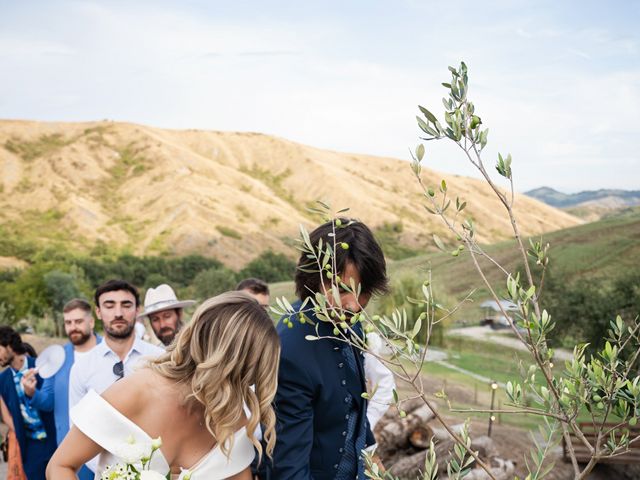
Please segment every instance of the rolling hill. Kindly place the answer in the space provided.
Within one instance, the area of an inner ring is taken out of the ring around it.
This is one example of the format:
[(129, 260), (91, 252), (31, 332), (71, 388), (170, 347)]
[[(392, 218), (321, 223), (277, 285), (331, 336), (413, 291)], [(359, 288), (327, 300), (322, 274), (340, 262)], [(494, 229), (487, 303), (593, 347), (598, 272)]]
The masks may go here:
[[(421, 196), (407, 161), (322, 150), (263, 134), (189, 130), (177, 131), (109, 121), (86, 123), (54, 123), (0, 120), (0, 235), (17, 242), (57, 245), (87, 253), (98, 245), (106, 244), (138, 255), (198, 253), (215, 257), (232, 267), (242, 266), (266, 248), (293, 255), (292, 242), (300, 222), (311, 226), (317, 222), (306, 209), (320, 199), (331, 203), (336, 210), (350, 206), (352, 215), (393, 237), (389, 240), (413, 250), (432, 248), (432, 232), (448, 238), (440, 222), (421, 208)], [(425, 170), (426, 184), (437, 185), (444, 177), (453, 196), (458, 195), (469, 203), (466, 213), (480, 226), (481, 241), (491, 244), (509, 237), (510, 224), (483, 181)], [(534, 235), (579, 224), (580, 219), (519, 194), (515, 203), (525, 235)], [(10, 253), (0, 251), (4, 263), (11, 262)]]
[(602, 189), (594, 191), (584, 191), (573, 194), (565, 194), (548, 187), (542, 187), (523, 193), (526, 195), (539, 200), (549, 205), (563, 209), (569, 213), (575, 215), (588, 221), (593, 221), (615, 213), (625, 209), (635, 207), (640, 205), (640, 191), (633, 191), (609, 189)]
[[(550, 260), (549, 270), (555, 278), (565, 282), (572, 282), (579, 279), (598, 279), (606, 282), (637, 267), (637, 260), (640, 256), (640, 208), (594, 222), (552, 232), (542, 236), (542, 240), (550, 244), (549, 256)], [(426, 270), (431, 270), (435, 290), (445, 295), (450, 302), (461, 301), (472, 289), (477, 289), (473, 303), (464, 306), (457, 318), (474, 318), (479, 310), (478, 304), (488, 297), (488, 293), (467, 252), (455, 258), (448, 254), (439, 252), (390, 263), (390, 273), (393, 279), (422, 274), (426, 279)], [(487, 252), (510, 271), (515, 271), (523, 262), (522, 257), (514, 250), (514, 241), (505, 241), (485, 247)], [(493, 285), (501, 292), (506, 292), (506, 278), (486, 260), (480, 259), (480, 263), (486, 268), (487, 276)]]

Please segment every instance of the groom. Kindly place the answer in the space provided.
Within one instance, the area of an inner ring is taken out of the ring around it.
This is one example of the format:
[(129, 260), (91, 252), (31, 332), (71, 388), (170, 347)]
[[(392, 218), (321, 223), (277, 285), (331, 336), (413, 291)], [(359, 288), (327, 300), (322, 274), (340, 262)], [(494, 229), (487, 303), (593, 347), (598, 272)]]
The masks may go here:
[[(318, 330), (308, 322), (300, 323), (296, 312), (290, 319), (294, 325), (291, 329), (281, 320), (278, 329), (281, 341), (281, 353), (277, 392), (275, 402), (277, 421), (277, 441), (268, 478), (280, 480), (342, 480), (365, 479), (361, 450), (375, 443), (366, 415), (368, 402), (360, 395), (366, 391), (362, 352), (334, 338), (307, 342), (306, 335), (333, 337), (334, 324), (320, 321), (305, 306), (305, 315), (318, 325)], [(341, 304), (349, 317), (366, 306), (372, 295), (385, 292), (389, 289), (384, 256), (370, 229), (364, 224), (341, 218), (335, 227), (335, 238), (333, 221), (323, 224), (310, 234), (312, 245), (317, 246), (320, 240), (325, 244), (348, 244), (347, 248), (335, 248), (336, 267), (343, 283), (349, 285), (351, 280), (361, 285), (360, 298), (346, 291), (340, 293)], [(310, 263), (304, 252), (299, 261), (295, 279), (296, 291), (299, 301), (293, 305), (298, 312), (304, 299), (323, 291), (322, 278), (318, 272), (305, 272), (299, 268)], [(357, 323), (351, 327), (362, 337), (361, 325)]]

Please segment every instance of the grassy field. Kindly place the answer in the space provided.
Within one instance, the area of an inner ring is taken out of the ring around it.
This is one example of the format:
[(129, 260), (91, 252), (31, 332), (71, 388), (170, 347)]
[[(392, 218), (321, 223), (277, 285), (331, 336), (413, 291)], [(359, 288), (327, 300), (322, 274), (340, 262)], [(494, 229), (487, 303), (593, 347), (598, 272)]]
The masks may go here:
[[(490, 382), (484, 382), (474, 377), (473, 374), (482, 376), (495, 381), (500, 385), (496, 392), (494, 408), (512, 410), (513, 408), (505, 405), (509, 402), (503, 386), (509, 381), (521, 382), (520, 363), (526, 370), (531, 363), (531, 358), (528, 353), (488, 342), (459, 337), (448, 337), (445, 350), (449, 358), (444, 362), (426, 362), (422, 369), (423, 377), (429, 394), (444, 390), (453, 409), (468, 410), (489, 409), (491, 402), (491, 391)], [(496, 415), (501, 423), (529, 429), (540, 425), (540, 418), (533, 415), (517, 414), (501, 414)], [(446, 401), (436, 400), (440, 407), (449, 415), (462, 419), (469, 417), (476, 419), (488, 419), (488, 413), (471, 413), (450, 411)], [(561, 377), (564, 367), (564, 362), (557, 362), (553, 369), (555, 377)], [(399, 385), (399, 390), (407, 394), (411, 392), (409, 385)], [(577, 420), (584, 421), (591, 420), (586, 411)], [(538, 374), (535, 382), (540, 385), (545, 384), (542, 376)], [(448, 364), (465, 370), (468, 374), (449, 368)]]

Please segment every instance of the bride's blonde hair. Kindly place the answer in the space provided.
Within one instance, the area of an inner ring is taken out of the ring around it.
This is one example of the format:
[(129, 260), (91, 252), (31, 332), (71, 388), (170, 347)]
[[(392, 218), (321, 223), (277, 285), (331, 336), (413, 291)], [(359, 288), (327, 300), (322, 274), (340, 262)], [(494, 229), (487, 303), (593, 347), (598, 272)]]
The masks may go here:
[(204, 406), (205, 425), (225, 455), (229, 455), (233, 445), (233, 435), (245, 415), (244, 404), (248, 406), (250, 414), (246, 428), (247, 434), (261, 457), (262, 447), (253, 434), (260, 423), (264, 426), (263, 437), (266, 444), (266, 454), (271, 457), (275, 443), (275, 415), (271, 404), (276, 392), (280, 347), (279, 338), (273, 323), (264, 309), (258, 302), (246, 293), (234, 291), (221, 294), (207, 300), (196, 310), (191, 321), (183, 329), (164, 354), (150, 362), (150, 367), (164, 377), (178, 383), (187, 384), (191, 391), (189, 398)]

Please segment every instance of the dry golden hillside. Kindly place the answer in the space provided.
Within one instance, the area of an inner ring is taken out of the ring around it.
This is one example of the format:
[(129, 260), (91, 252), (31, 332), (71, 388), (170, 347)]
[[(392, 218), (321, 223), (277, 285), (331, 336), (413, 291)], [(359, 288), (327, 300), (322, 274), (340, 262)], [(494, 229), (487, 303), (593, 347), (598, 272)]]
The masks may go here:
[[(99, 240), (143, 254), (195, 252), (219, 258), (230, 266), (239, 267), (267, 248), (291, 254), (290, 239), (297, 234), (297, 224), (315, 222), (305, 209), (318, 199), (331, 203), (335, 208), (351, 207), (351, 214), (375, 228), (387, 223), (401, 226), (400, 243), (418, 249), (432, 244), (431, 233), (447, 236), (441, 224), (420, 206), (421, 197), (407, 161), (321, 150), (263, 134), (167, 130), (131, 124), (107, 122), (77, 123), (52, 123), (21, 121), (0, 121), (0, 224), (6, 231), (43, 240), (60, 240), (82, 251), (89, 251)], [(483, 241), (491, 242), (508, 237), (510, 228), (502, 209), (481, 181), (425, 170), (425, 179), (434, 186), (446, 178), (451, 193), (469, 202), (467, 214), (474, 217)], [(515, 202), (524, 234), (535, 234), (579, 224), (578, 218), (521, 195)]]

